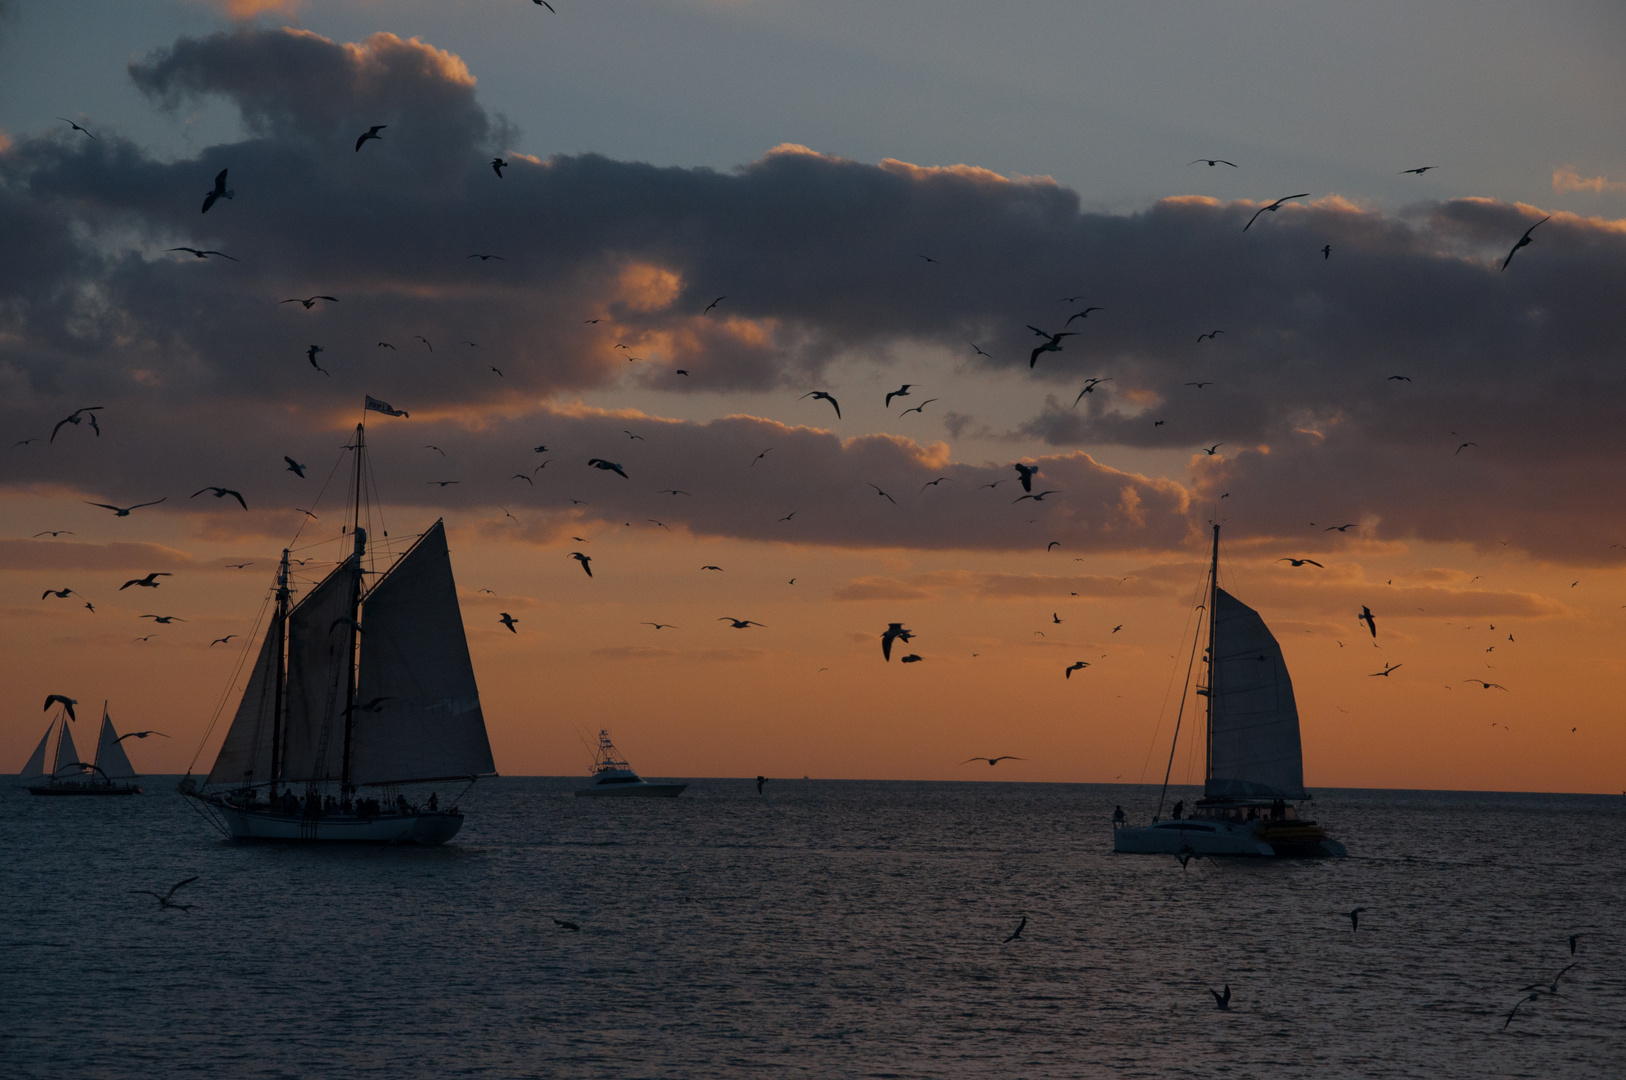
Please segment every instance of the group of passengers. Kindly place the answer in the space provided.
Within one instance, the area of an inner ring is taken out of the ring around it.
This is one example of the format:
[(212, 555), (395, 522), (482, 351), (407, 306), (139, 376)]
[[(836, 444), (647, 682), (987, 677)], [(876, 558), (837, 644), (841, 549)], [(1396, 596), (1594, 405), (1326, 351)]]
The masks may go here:
[[(410, 814), (419, 812), (419, 807), (409, 802), (403, 794), (397, 794), (393, 800), (373, 798), (353, 799), (348, 793), (339, 798), (331, 794), (322, 795), (314, 792), (302, 798), (287, 788), (281, 795), (263, 804), (259, 803), (252, 791), (236, 793), (232, 801), (246, 809), (252, 810), (262, 808), (279, 810), (284, 814), (309, 818), (333, 816), (350, 816), (370, 818), (386, 814)], [(432, 792), (423, 807), (429, 812), (434, 813), (439, 811), (438, 794)]]

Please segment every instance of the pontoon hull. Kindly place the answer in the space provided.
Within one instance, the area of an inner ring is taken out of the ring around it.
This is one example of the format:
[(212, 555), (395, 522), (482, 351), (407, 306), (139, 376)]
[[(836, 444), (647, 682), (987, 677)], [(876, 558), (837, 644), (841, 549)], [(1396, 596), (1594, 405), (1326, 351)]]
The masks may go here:
[(207, 802), (219, 816), (233, 839), (261, 841), (382, 844), (411, 843), (427, 846), (444, 844), (457, 834), (463, 822), (463, 814), (447, 812), (415, 812), (361, 817), (338, 815), (314, 817), (263, 810), (246, 810), (226, 804)]
[[(1347, 853), (1343, 844), (1325, 837), (1319, 828), (1290, 830), (1263, 828), (1259, 824), (1193, 820), (1161, 821), (1146, 827), (1120, 827), (1114, 830), (1114, 853), (1139, 854), (1279, 857), (1341, 857)], [(1273, 831), (1284, 835), (1269, 835)]]

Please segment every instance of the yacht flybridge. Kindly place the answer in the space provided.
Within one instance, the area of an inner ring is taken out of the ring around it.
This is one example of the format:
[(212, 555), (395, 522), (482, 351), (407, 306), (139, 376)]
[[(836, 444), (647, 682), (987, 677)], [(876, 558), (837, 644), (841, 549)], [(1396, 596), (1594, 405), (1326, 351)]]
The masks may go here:
[(401, 786), (474, 780), (495, 772), (456, 593), (443, 523), (437, 520), (382, 572), (373, 570), (362, 509), (366, 496), (365, 431), (357, 425), (354, 446), (354, 507), (351, 551), (295, 604), (288, 551), (284, 550), (271, 597), (274, 609), (234, 717), (207, 777), (185, 776), (179, 788), (227, 835), (240, 839), (441, 844), (457, 833), (464, 820), (456, 805), (442, 806), (436, 792), (410, 799)]
[[(1344, 856), (1345, 845), (1328, 838), (1322, 826), (1301, 816), (1297, 804), (1311, 797), (1304, 789), (1299, 721), (1291, 680), (1279, 645), (1258, 613), (1217, 586), (1219, 526), (1215, 524), (1207, 594), (1208, 645), (1204, 653), (1206, 683), (1195, 690), (1206, 702), (1206, 764), (1204, 794), (1187, 813), (1179, 802), (1168, 820), (1161, 817), (1168, 786), (1168, 772), (1153, 822), (1145, 826), (1114, 825), (1114, 851), (1137, 854), (1287, 856)], [(1170, 770), (1175, 756), (1171, 745)]]
[(676, 797), (686, 788), (687, 784), (650, 784), (636, 774), (615, 748), (606, 730), (601, 730), (589, 785), (574, 792), (576, 796), (657, 797)]

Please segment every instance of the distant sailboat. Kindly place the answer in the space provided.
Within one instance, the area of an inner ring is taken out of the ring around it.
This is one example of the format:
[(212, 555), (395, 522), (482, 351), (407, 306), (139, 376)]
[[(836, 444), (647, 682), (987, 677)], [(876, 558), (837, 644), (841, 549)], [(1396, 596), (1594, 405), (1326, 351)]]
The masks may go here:
[(361, 527), (366, 435), (359, 424), (355, 436), (355, 506), (352, 553), (294, 605), (286, 550), (275, 581), (275, 609), (236, 713), (207, 778), (185, 777), (180, 790), (207, 811), (222, 831), (237, 839), (441, 844), (459, 832), (464, 817), (455, 805), (442, 808), (435, 793), (415, 804), (399, 785), (475, 779), (495, 772), (453, 579), (443, 522), (437, 521), (369, 588), (364, 586), (368, 531)]
[[(132, 795), (141, 793), (141, 788), (130, 782), (136, 774), (116, 732), (105, 703), (95, 759), (90, 764), (81, 761), (71, 735), (66, 707), (61, 707), (48, 725), (46, 732), (23, 768), (20, 778), (32, 795), (51, 796)], [(53, 735), (57, 735), (51, 770), (48, 774), (45, 767)]]
[(1172, 820), (1160, 819), (1168, 784), (1167, 774), (1157, 813), (1148, 827), (1114, 826), (1114, 850), (1120, 853), (1194, 855), (1337, 856), (1347, 854), (1344, 845), (1328, 838), (1322, 826), (1299, 816), (1296, 803), (1311, 798), (1304, 788), (1299, 720), (1291, 680), (1279, 645), (1258, 613), (1217, 586), (1219, 526), (1215, 524), (1208, 593), (1208, 645), (1204, 657), (1208, 680), (1195, 691), (1207, 701), (1207, 745), (1204, 795), (1186, 816), (1178, 803)]

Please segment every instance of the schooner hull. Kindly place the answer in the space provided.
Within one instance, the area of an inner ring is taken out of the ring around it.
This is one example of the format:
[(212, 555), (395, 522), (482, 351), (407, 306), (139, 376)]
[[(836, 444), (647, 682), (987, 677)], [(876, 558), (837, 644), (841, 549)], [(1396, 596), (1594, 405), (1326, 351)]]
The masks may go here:
[(133, 785), (40, 785), (28, 787), (29, 793), (38, 796), (100, 796), (133, 795), (142, 794), (141, 788)]
[(231, 837), (238, 840), (308, 843), (358, 843), (387, 844), (410, 843), (427, 846), (444, 844), (455, 836), (463, 823), (463, 814), (448, 812), (426, 812), (358, 817), (340, 815), (316, 817), (261, 811), (251, 811), (211, 802), (211, 806), (220, 814)]

